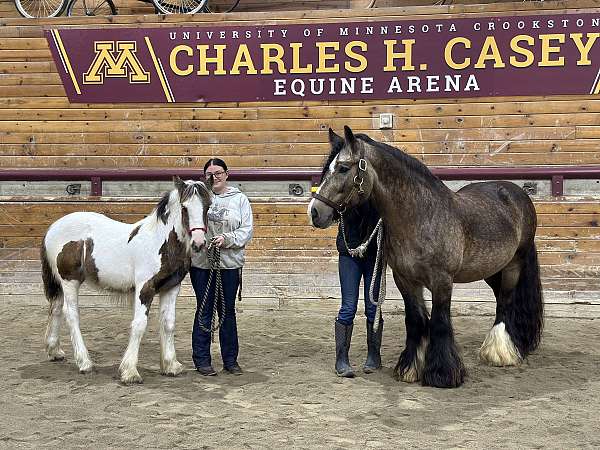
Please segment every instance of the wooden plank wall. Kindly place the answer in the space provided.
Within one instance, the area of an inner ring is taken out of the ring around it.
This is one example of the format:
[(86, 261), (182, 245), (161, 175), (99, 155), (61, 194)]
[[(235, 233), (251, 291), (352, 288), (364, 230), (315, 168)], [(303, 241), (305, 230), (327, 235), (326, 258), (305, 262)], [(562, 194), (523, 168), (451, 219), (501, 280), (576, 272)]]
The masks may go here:
[[(361, 9), (370, 4), (370, 0), (250, 0), (241, 0), (234, 12), (286, 11), (307, 11), (341, 9)], [(119, 15), (154, 14), (155, 10), (151, 3), (146, 3), (140, 0), (113, 0)], [(376, 0), (375, 8), (415, 6), (419, 5), (426, 6), (434, 4), (436, 0)], [(13, 17), (20, 17), (14, 5), (14, 0), (0, 0), (0, 17), (6, 18)], [(233, 2), (225, 0), (209, 0), (212, 9), (218, 12), (228, 8)], [(496, 0), (462, 0), (454, 3), (467, 4), (482, 4), (496, 2)]]
[[(306, 11), (282, 11), (285, 2), (253, 2), (253, 8), (264, 12), (161, 17), (156, 15), (44, 20), (0, 19), (0, 167), (200, 167), (209, 156), (224, 156), (232, 167), (319, 167), (328, 149), (326, 131), (330, 127), (341, 131), (343, 124), (404, 149), (431, 166), (506, 166), (599, 164), (597, 145), (600, 134), (600, 100), (594, 96), (495, 98), (456, 100), (244, 103), (238, 104), (120, 105), (69, 105), (42, 33), (44, 26), (62, 24), (129, 26), (175, 23), (226, 21), (246, 22), (356, 20), (379, 16), (389, 18), (470, 16), (522, 11), (529, 14), (595, 8), (595, 1), (504, 3), (469, 5), (382, 8), (367, 11), (350, 2), (288, 2), (288, 8)], [(316, 231), (306, 224), (304, 203), (276, 200), (253, 203), (257, 226), (250, 252), (245, 296), (272, 307), (302, 305), (304, 301), (338, 297), (333, 231)], [(538, 242), (551, 312), (560, 315), (593, 316), (597, 310), (600, 272), (599, 206), (596, 198), (549, 198), (536, 202), (540, 219)], [(53, 199), (2, 198), (0, 205), (0, 301), (38, 304), (42, 302), (36, 249), (48, 223), (70, 210), (99, 210), (122, 220), (133, 221), (153, 209), (151, 201), (82, 199), (75, 201)], [(462, 312), (492, 312), (491, 294), (479, 284), (464, 287)], [(394, 113), (397, 126), (392, 130), (379, 131), (374, 121), (381, 111)], [(316, 10), (327, 3), (338, 10)], [(398, 293), (390, 287), (390, 297), (398, 299)], [(187, 284), (182, 296), (192, 294)], [(390, 302), (394, 309), (400, 302)]]
[[(244, 274), (244, 291), (245, 305), (260, 305), (270, 308), (301, 308), (330, 307), (336, 304), (339, 296), (335, 244), (335, 229), (315, 230), (307, 224), (305, 201), (252, 201), (255, 224), (255, 234), (248, 251), (248, 262)], [(539, 220), (537, 243), (540, 254), (548, 314), (561, 316), (594, 317), (598, 313), (600, 284), (597, 265), (598, 244), (600, 233), (596, 227), (589, 227), (589, 221), (598, 219), (600, 207), (597, 201), (536, 201)], [(40, 277), (39, 246), (46, 229), (53, 221), (70, 212), (86, 210), (104, 213), (115, 219), (131, 223), (140, 219), (152, 210), (154, 204), (146, 201), (112, 200), (103, 201), (0, 201), (0, 215), (3, 219), (0, 229), (0, 301), (18, 304), (44, 304), (43, 292)], [(459, 312), (471, 314), (492, 314), (495, 308), (492, 293), (482, 282), (456, 286), (454, 307)], [(388, 275), (388, 309), (401, 309), (400, 295), (394, 286), (392, 278)], [(86, 298), (82, 303), (97, 305), (106, 304), (101, 295), (84, 290)], [(192, 290), (187, 279), (181, 294), (181, 305), (192, 305)]]

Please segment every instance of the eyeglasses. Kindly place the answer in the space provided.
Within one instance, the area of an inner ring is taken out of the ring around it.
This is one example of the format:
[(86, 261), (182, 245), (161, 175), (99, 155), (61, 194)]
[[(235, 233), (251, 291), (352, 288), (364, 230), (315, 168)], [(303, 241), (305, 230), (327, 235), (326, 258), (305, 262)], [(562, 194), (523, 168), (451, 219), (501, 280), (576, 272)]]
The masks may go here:
[(212, 176), (216, 178), (222, 178), (225, 174), (227, 172), (223, 171), (218, 171), (216, 172), (206, 172), (205, 174), (205, 178), (209, 178)]

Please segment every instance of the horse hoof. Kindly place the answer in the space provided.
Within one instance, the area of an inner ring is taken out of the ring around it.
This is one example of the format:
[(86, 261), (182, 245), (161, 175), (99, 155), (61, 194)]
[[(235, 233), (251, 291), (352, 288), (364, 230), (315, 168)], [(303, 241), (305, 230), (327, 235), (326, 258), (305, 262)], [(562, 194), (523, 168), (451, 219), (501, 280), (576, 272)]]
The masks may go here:
[(484, 341), (479, 351), (479, 357), (486, 365), (499, 367), (506, 366), (516, 366), (521, 364), (522, 358), (519, 351), (513, 343), (509, 335), (506, 331), (503, 323), (493, 327)]
[(126, 385), (139, 384), (143, 384), (143, 380), (136, 368), (132, 368), (134, 369), (126, 370), (121, 372), (121, 376), (120, 378), (122, 383)]
[(445, 373), (440, 371), (426, 371), (423, 373), (422, 384), (424, 386), (428, 386), (440, 388), (456, 388), (461, 386), (464, 381), (464, 369), (458, 369), (454, 371), (449, 371)]
[(121, 380), (121, 381), (124, 385), (143, 384), (143, 380), (141, 376), (138, 374), (135, 376), (123, 377), (122, 375)]
[(414, 383), (420, 380), (419, 374), (417, 370), (413, 365), (406, 370), (403, 373), (399, 372), (396, 373), (396, 379), (403, 382), (408, 383)]
[(81, 374), (87, 374), (91, 373), (93, 369), (93, 365), (91, 361), (86, 361), (88, 362), (84, 362), (79, 368), (80, 375)]
[(479, 354), (479, 359), (485, 364), (489, 366), (496, 367), (515, 366), (519, 366), (522, 362), (522, 360), (518, 354), (519, 353), (512, 353), (514, 354), (489, 351), (489, 349), (485, 349), (481, 348)]
[(61, 349), (48, 353), (48, 360), (53, 362), (64, 361), (65, 359), (65, 354)]
[(170, 364), (166, 369), (163, 369), (162, 374), (169, 377), (176, 377), (178, 376), (182, 373), (183, 369), (183, 365), (177, 361), (174, 361), (176, 362)]

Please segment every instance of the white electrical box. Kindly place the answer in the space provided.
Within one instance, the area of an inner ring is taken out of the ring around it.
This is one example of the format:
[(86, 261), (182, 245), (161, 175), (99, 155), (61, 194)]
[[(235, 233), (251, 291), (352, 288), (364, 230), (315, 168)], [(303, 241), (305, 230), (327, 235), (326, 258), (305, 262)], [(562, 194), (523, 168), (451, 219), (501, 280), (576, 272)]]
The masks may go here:
[(382, 129), (389, 129), (393, 128), (393, 114), (391, 113), (381, 113), (379, 116), (379, 128)]

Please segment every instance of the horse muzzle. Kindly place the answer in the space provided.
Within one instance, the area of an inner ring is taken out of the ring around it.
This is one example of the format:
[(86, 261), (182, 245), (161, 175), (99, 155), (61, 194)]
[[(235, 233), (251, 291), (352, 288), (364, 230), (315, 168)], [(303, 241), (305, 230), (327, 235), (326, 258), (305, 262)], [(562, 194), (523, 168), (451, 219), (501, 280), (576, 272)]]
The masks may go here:
[(193, 251), (198, 252), (202, 250), (206, 245), (205, 233), (201, 230), (193, 230), (191, 233), (191, 247)]
[(314, 227), (322, 229), (328, 228), (333, 222), (335, 210), (329, 206), (315, 199), (311, 200), (311, 205), (309, 213), (311, 223)]

